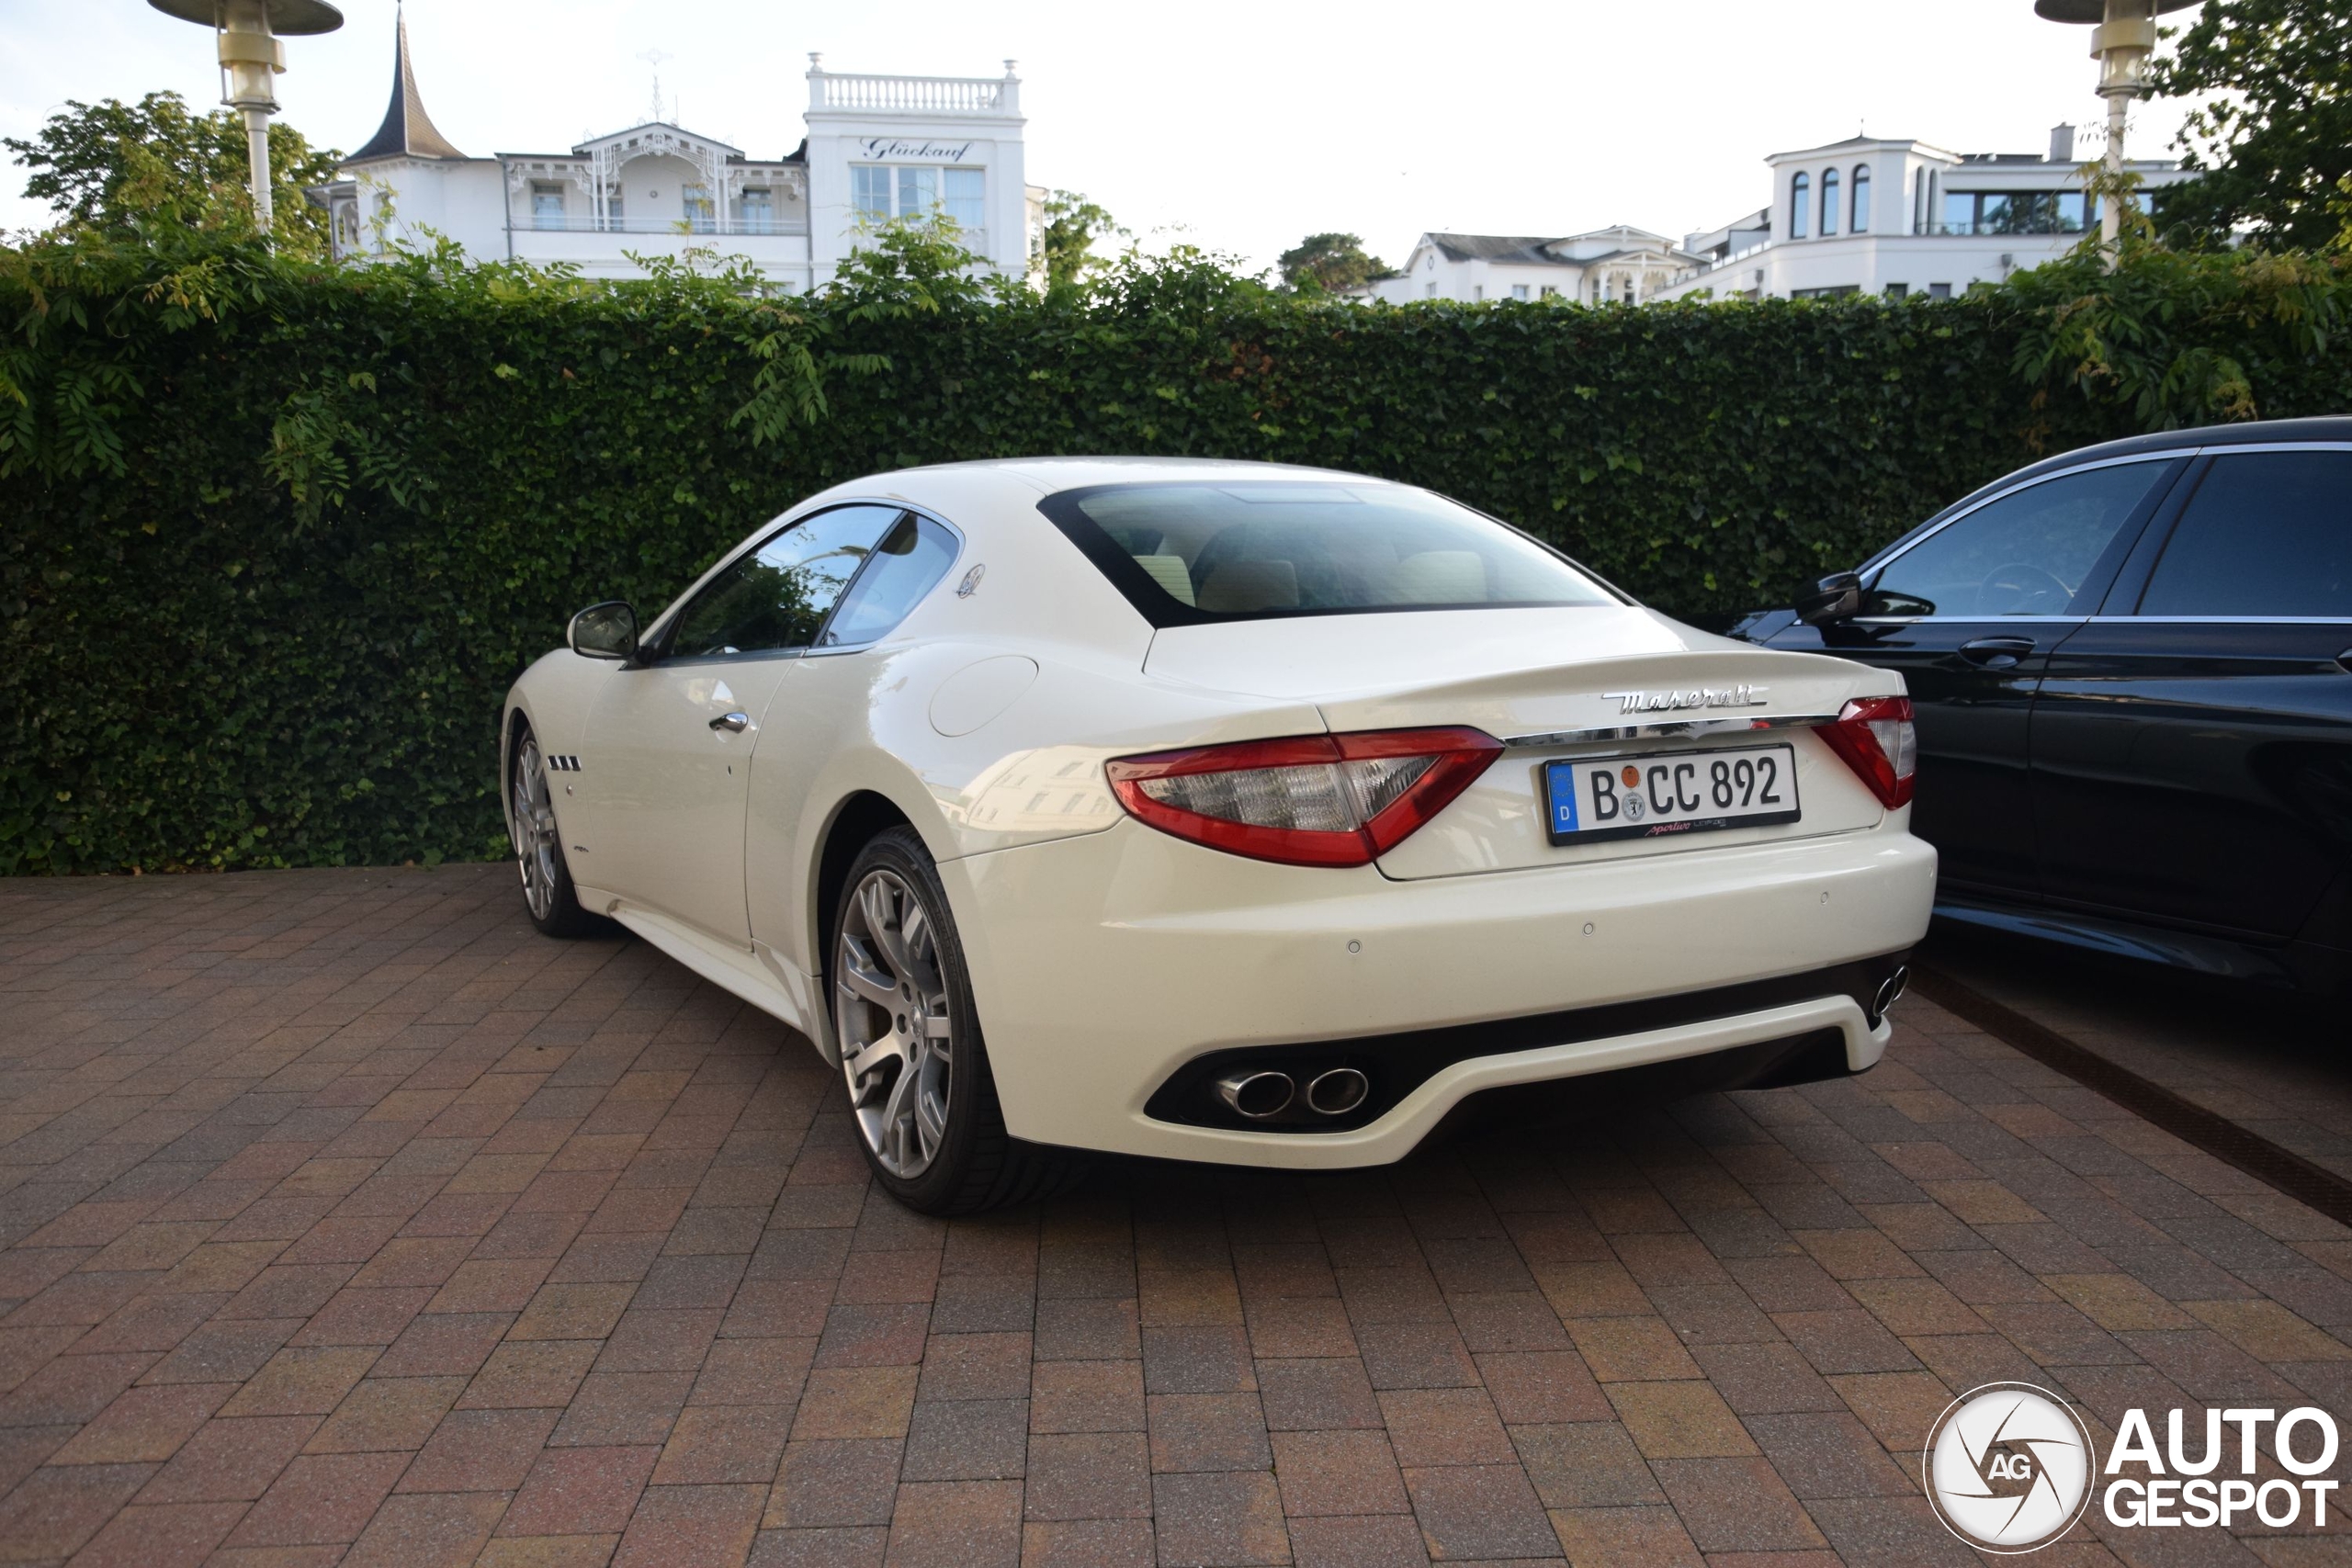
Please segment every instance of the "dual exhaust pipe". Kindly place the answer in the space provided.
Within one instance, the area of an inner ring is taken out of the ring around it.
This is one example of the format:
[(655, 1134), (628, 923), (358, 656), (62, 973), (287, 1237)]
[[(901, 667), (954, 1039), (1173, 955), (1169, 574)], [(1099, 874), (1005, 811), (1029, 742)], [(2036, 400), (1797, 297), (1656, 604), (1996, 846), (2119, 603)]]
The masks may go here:
[(1314, 1115), (1328, 1117), (1343, 1115), (1362, 1106), (1369, 1092), (1367, 1077), (1356, 1068), (1343, 1066), (1327, 1069), (1306, 1082), (1303, 1090), (1291, 1074), (1278, 1069), (1243, 1069), (1220, 1077), (1214, 1085), (1220, 1100), (1238, 1115), (1252, 1121), (1268, 1121), (1283, 1114), (1297, 1101)]
[(1883, 982), (1876, 994), (1871, 1012), (1871, 1021), (1874, 1023), (1884, 1017), (1894, 1004), (1905, 994), (1910, 976), (1908, 965), (1899, 965)]

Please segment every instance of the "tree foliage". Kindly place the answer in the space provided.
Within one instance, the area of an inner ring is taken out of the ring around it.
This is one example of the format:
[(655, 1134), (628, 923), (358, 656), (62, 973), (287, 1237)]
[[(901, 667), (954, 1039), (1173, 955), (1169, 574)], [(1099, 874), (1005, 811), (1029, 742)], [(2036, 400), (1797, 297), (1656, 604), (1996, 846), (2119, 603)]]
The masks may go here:
[(1363, 286), (1374, 279), (1392, 276), (1392, 269), (1364, 250), (1360, 237), (1351, 233), (1327, 232), (1307, 235), (1299, 245), (1280, 254), (1277, 266), (1284, 284), (1293, 288), (1335, 294)]
[(1107, 210), (1080, 193), (1055, 189), (1045, 196), (1032, 264), (1049, 297), (1067, 299), (1080, 291), (1088, 276), (1109, 264), (1093, 249), (1096, 241), (1130, 235)]
[(1778, 601), (1798, 582), (1854, 562), (1941, 504), (2041, 452), (2201, 417), (2339, 412), (2352, 404), (2341, 323), (2352, 289), (2338, 261), (2174, 256), (2136, 241), (2115, 272), (2078, 260), (1965, 299), (1771, 301), (1588, 310), (1511, 303), (1365, 307), (1270, 289), (1195, 250), (1122, 254), (1061, 297), (988, 277), (941, 231), (884, 230), (827, 290), (789, 298), (718, 257), (687, 256), (620, 286), (506, 264), (467, 267), (448, 246), (357, 267), (310, 263), (224, 231), (178, 231), (145, 242), (84, 228), (0, 252), (0, 872), (383, 863), (501, 853), (495, 716), (502, 691), (585, 603), (624, 596), (650, 613), (761, 521), (831, 482), (915, 463), (1057, 452), (1198, 455), (1335, 466), (1428, 485), (1532, 530), (1666, 610), (1695, 616)]
[(2064, 392), (2081, 403), (2120, 406), (2138, 427), (2157, 430), (2287, 412), (2341, 412), (2352, 407), (2352, 254), (2266, 250), (2177, 251), (2155, 243), (2147, 220), (2134, 213), (2112, 261), (2096, 241), (2086, 241), (2058, 261), (2014, 276), (1998, 294), (2001, 300), (2022, 308), (2014, 366), (2047, 412)]
[[(177, 94), (159, 91), (130, 106), (111, 98), (91, 105), (71, 100), (30, 139), (0, 138), (19, 164), (31, 171), (24, 187), (27, 197), (49, 202), (65, 224), (146, 232), (174, 227), (247, 234), (254, 229), (247, 141), (240, 116), (226, 108), (198, 115)], [(276, 243), (297, 256), (321, 257), (329, 254), (328, 216), (303, 197), (301, 187), (333, 181), (343, 154), (311, 147), (293, 126), (274, 118), (268, 130)]]
[(2165, 96), (2217, 96), (2190, 113), (2179, 141), (2186, 164), (2198, 176), (2158, 192), (2154, 202), (2159, 224), (2177, 238), (2211, 245), (2244, 226), (2269, 247), (2320, 248), (2352, 236), (2352, 0), (2210, 0), (2154, 68), (2154, 90)]

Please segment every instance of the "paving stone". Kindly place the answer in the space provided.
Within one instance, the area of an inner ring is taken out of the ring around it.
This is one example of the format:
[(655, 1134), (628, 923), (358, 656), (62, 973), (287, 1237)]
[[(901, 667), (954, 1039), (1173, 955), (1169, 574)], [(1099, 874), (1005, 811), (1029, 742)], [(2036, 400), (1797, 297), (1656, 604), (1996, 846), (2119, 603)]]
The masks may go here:
[(1148, 1446), (1142, 1433), (1033, 1434), (1028, 1446), (1025, 1517), (1030, 1519), (1093, 1519), (1150, 1517), (1151, 1507), (1150, 1475)]
[(933, 1401), (920, 1400), (914, 1404), (900, 1474), (905, 1482), (1020, 1479), (1024, 1472), (1031, 1418), (1028, 1401), (1019, 1399)]
[(1513, 1427), (1510, 1432), (1520, 1459), (1544, 1506), (1551, 1509), (1624, 1506), (1665, 1502), (1653, 1472), (1622, 1423), (1607, 1421)]
[(1160, 1473), (1265, 1469), (1273, 1461), (1264, 1415), (1255, 1393), (1230, 1393), (1151, 1394), (1148, 1402), (1148, 1427), (1153, 1472)]
[(903, 1446), (897, 1439), (864, 1438), (831, 1440), (794, 1440), (786, 1450), (763, 1522), (765, 1528), (790, 1529), (887, 1526), (894, 1508)]
[(1157, 1475), (1152, 1483), (1154, 1529), (1163, 1562), (1213, 1568), (1238, 1568), (1241, 1565), (1286, 1563), (1292, 1559), (1280, 1495), (1272, 1474), (1261, 1472)]

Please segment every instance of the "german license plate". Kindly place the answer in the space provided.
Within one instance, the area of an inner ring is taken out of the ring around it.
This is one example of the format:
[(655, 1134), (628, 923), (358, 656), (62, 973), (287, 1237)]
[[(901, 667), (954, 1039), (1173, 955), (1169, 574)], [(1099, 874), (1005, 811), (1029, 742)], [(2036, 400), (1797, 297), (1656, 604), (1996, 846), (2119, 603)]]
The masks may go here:
[(1784, 743), (1741, 749), (1558, 760), (1544, 765), (1548, 838), (1555, 845), (1609, 840), (1661, 837), (1799, 820), (1793, 746)]

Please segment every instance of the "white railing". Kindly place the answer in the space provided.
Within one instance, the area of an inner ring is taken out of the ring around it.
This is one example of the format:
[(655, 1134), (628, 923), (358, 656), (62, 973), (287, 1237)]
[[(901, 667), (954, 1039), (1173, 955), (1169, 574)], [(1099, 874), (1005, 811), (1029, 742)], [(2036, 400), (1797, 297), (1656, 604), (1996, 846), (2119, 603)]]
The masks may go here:
[(1768, 248), (1772, 242), (1767, 240), (1751, 244), (1684, 274), (1673, 281), (1678, 285), (1730, 266)]
[(979, 79), (844, 74), (810, 71), (811, 108), (820, 109), (914, 112), (1012, 116), (1019, 112), (1016, 78)]
[(798, 218), (741, 216), (727, 218), (608, 218), (600, 221), (585, 215), (519, 214), (510, 227), (517, 232), (602, 232), (626, 234), (707, 234), (802, 236), (808, 233), (808, 220)]

